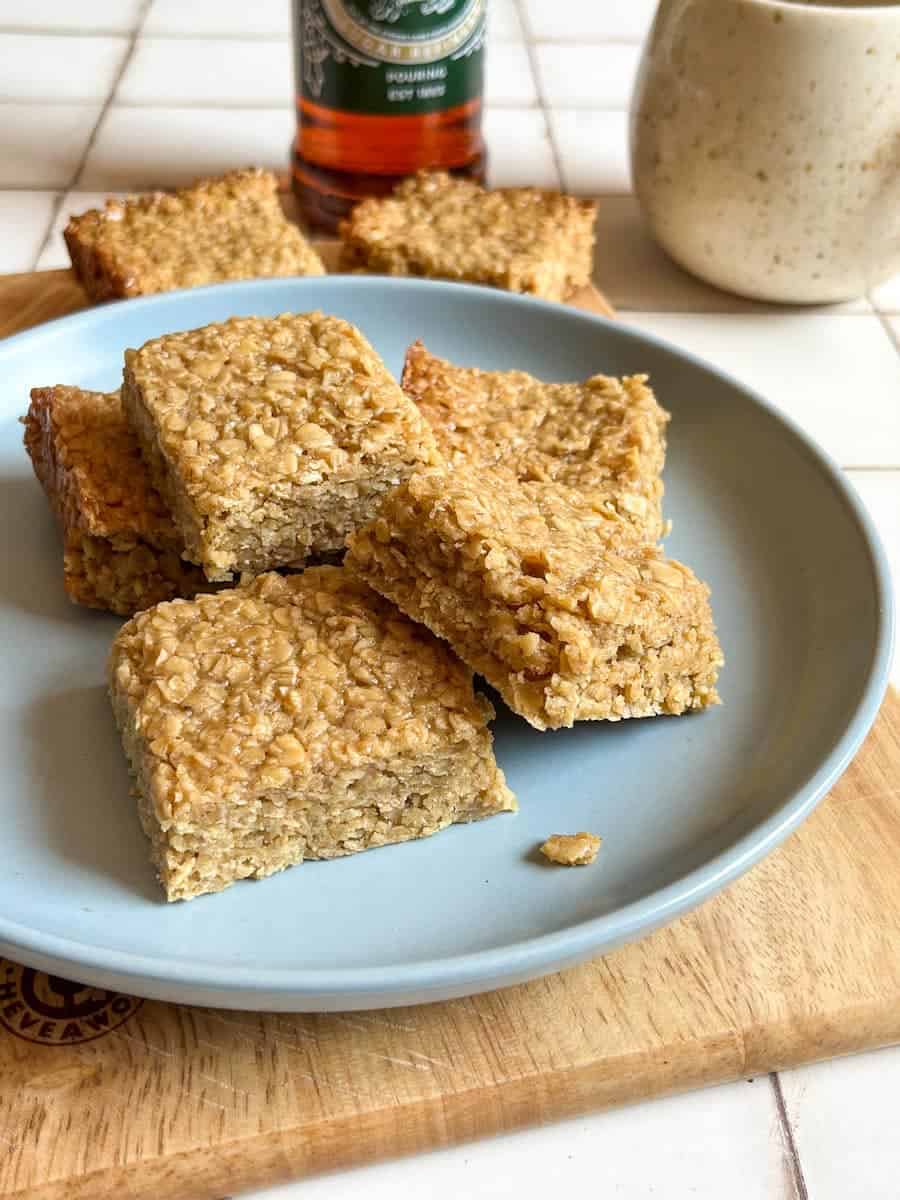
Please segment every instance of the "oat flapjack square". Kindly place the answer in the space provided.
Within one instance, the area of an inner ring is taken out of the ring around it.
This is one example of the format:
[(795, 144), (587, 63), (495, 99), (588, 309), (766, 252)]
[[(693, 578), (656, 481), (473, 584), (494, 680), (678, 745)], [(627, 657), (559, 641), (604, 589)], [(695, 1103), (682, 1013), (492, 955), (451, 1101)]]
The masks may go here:
[(111, 700), (137, 787), (139, 812), (157, 871), (169, 901), (222, 890), (239, 879), (265, 876), (308, 859), (327, 859), (430, 835), (454, 822), (469, 821), (515, 808), (515, 802), (495, 761), (488, 723), (494, 713), (488, 701), (473, 692), (471, 672), (438, 640), (341, 567), (317, 567), (295, 576), (263, 575), (247, 585), (188, 602), (166, 603), (137, 616), (120, 631), (111, 650), (109, 673)]
[(159, 338), (126, 353), (122, 400), (156, 485), (164, 498), (192, 559), (203, 567), (209, 579), (226, 579), (235, 573), (301, 565), (311, 556), (342, 551), (347, 534), (372, 516), (382, 495), (420, 466), (441, 462), (430, 427), (360, 331), (342, 319), (315, 312), (267, 318), (247, 317)]
[(344, 268), (385, 274), (423, 276), (479, 283), (559, 301), (591, 282), (596, 203), (555, 192), (530, 188), (485, 189), (476, 183), (441, 172), (421, 172), (400, 183), (391, 196), (363, 200), (340, 227)]
[(496, 469), (462, 464), (449, 471), (419, 472), (387, 496), (376, 519), (350, 538), (347, 564), (408, 615), (447, 641), (459, 656), (499, 692), (510, 708), (540, 729), (570, 726), (574, 721), (676, 714), (718, 703), (715, 684), (722, 657), (709, 605), (709, 589), (684, 565), (666, 558), (605, 504), (592, 510), (578, 491), (553, 482), (518, 482)]
[(579, 490), (594, 503), (604, 500), (653, 542), (665, 532), (661, 508), (668, 413), (659, 405), (644, 375), (618, 379), (598, 374), (579, 383), (545, 383), (521, 371), (490, 371), (458, 366), (431, 354), (419, 341), (408, 350), (401, 383), (430, 424), (445, 460), (451, 465), (461, 462), (502, 469), (521, 481), (558, 482)]
[(325, 274), (322, 260), (298, 228), (285, 218), (278, 198), (276, 177), (269, 171), (248, 169), (229, 172), (220, 178), (201, 180), (192, 186), (170, 193), (157, 192), (123, 200), (109, 200), (103, 209), (95, 209), (71, 218), (63, 234), (76, 273), (92, 300), (123, 298), (226, 281), (268, 276)]

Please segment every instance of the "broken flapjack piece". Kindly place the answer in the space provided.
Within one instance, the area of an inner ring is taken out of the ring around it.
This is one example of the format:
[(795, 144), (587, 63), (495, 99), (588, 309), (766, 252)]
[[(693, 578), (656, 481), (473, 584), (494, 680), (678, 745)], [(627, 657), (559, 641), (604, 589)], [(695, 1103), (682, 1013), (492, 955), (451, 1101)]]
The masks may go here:
[(550, 862), (565, 866), (582, 866), (591, 864), (595, 861), (602, 842), (599, 836), (586, 832), (579, 832), (575, 834), (553, 834), (540, 847), (540, 851)]

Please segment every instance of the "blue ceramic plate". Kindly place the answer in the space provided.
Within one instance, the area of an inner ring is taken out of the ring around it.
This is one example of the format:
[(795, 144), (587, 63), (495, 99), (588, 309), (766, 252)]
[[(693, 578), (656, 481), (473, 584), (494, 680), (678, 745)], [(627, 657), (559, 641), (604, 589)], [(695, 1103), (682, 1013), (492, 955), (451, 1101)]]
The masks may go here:
[[(108, 305), (57, 321), (0, 343), (0, 484), (3, 494), (1, 596), (4, 649), (0, 727), (0, 951), (24, 963), (89, 983), (173, 1001), (251, 1009), (333, 1010), (413, 1003), (497, 988), (566, 966), (646, 933), (709, 897), (778, 844), (809, 812), (845, 768), (876, 714), (886, 683), (892, 631), (891, 599), (884, 553), (857, 496), (826, 457), (764, 400), (712, 367), (625, 325), (496, 291), (428, 281), (335, 277), (239, 283)], [(690, 717), (597, 724), (542, 735), (501, 708), (495, 726), (497, 755), (521, 804), (520, 814), (457, 827), (426, 841), (302, 867), (186, 904), (166, 905), (154, 881), (103, 685), (105, 654), (119, 622), (69, 605), (62, 592), (59, 536), (22, 450), (20, 425), (30, 387), (64, 382), (104, 390), (118, 385), (123, 350), (160, 334), (240, 315), (316, 309), (341, 315), (360, 326), (396, 372), (413, 338), (460, 364), (527, 370), (546, 380), (580, 379), (590, 374), (647, 372), (672, 417), (665, 508), (674, 525), (667, 548), (709, 581), (727, 663), (721, 678), (722, 707)], [(605, 837), (599, 861), (587, 870), (543, 866), (534, 848), (552, 832), (583, 829)]]

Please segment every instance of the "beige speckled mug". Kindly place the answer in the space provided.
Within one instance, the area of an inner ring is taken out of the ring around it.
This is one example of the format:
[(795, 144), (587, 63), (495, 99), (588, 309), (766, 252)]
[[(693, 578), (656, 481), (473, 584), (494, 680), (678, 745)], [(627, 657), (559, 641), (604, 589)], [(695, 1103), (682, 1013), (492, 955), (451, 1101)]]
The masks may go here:
[(651, 229), (664, 249), (681, 265), (711, 283), (748, 297), (794, 303), (838, 301), (859, 295), (900, 270), (900, 4), (805, 3), (800, 0), (662, 0), (645, 50), (632, 104), (631, 151), (635, 190)]

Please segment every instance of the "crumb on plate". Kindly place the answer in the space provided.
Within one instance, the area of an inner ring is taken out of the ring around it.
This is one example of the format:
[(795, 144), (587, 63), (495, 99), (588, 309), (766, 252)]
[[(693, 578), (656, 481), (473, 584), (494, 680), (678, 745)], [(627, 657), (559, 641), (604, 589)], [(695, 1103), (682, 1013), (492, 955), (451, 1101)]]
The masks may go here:
[(582, 866), (591, 864), (595, 861), (602, 842), (601, 838), (594, 834), (582, 831), (575, 834), (554, 834), (540, 846), (540, 851), (550, 862), (565, 866)]

